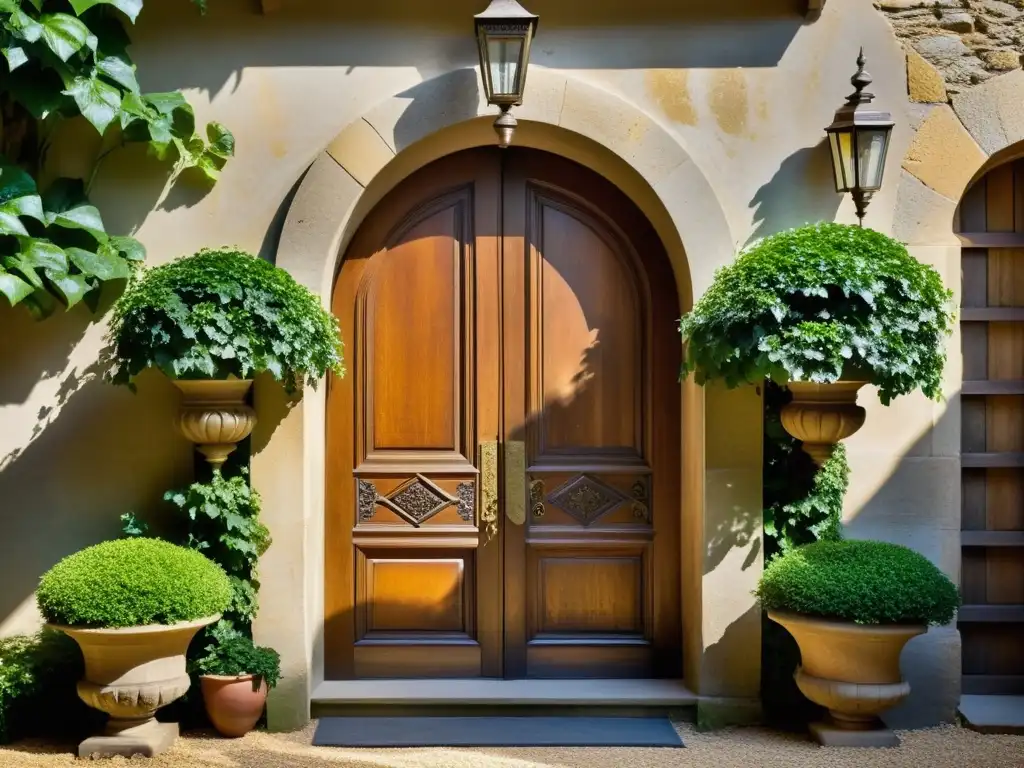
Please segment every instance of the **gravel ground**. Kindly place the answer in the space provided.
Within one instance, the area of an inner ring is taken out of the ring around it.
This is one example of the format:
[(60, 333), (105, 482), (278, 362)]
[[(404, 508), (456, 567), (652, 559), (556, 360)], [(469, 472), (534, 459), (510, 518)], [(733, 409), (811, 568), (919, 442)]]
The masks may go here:
[[(688, 749), (576, 749), (554, 748), (354, 750), (310, 747), (312, 727), (290, 734), (253, 733), (242, 739), (231, 741), (205, 736), (183, 736), (171, 751), (146, 763), (147, 768), (435, 768), (667, 768), (671, 766), (689, 768), (1024, 768), (1024, 736), (986, 736), (952, 726), (900, 733), (904, 745), (899, 749), (877, 750), (823, 749), (803, 738), (755, 728), (728, 730), (707, 734), (697, 733), (690, 724), (681, 724), (679, 728)], [(80, 765), (68, 747), (61, 749), (23, 742), (0, 750), (0, 768), (53, 768)], [(128, 762), (117, 757), (100, 765), (114, 767)]]

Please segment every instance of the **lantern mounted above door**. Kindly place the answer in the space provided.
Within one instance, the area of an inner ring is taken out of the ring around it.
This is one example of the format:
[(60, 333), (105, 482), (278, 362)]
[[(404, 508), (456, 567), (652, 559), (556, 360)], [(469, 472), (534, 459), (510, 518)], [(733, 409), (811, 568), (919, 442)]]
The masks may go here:
[(516, 0), (492, 0), (487, 9), (474, 17), (482, 80), (488, 104), (499, 107), (501, 111), (494, 124), (502, 148), (508, 147), (517, 124), (515, 117), (511, 113), (511, 107), (522, 105), (532, 40), (537, 29), (539, 17), (523, 8)]
[(847, 103), (837, 110), (833, 123), (827, 129), (837, 192), (852, 194), (858, 218), (862, 226), (868, 204), (882, 184), (887, 153), (894, 123), (889, 113), (874, 110), (870, 105), (875, 95), (863, 90), (872, 83), (872, 78), (864, 69), (866, 62), (862, 48), (858, 60), (858, 71), (850, 80), (856, 91), (848, 97)]

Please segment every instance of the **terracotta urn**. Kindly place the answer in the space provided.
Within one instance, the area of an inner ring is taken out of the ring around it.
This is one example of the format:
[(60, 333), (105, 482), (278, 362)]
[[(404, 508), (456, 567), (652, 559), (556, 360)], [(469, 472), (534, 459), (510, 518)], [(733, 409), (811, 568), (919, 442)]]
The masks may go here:
[(194, 621), (170, 625), (155, 625), (117, 629), (88, 629), (50, 625), (75, 639), (82, 651), (85, 664), (84, 678), (77, 685), (78, 696), (88, 705), (111, 715), (103, 734), (86, 739), (79, 745), (79, 756), (152, 756), (168, 750), (178, 736), (177, 723), (160, 723), (155, 720), (156, 711), (184, 695), (191, 684), (186, 669), (186, 652), (191, 641), (198, 631), (220, 619), (218, 615)]
[(252, 385), (252, 380), (227, 379), (223, 380), (173, 380), (174, 385), (183, 393), (181, 410), (178, 417), (178, 428), (186, 438), (197, 444), (197, 448), (214, 468), (219, 468), (235, 449), (238, 442), (250, 435), (256, 423), (256, 413), (245, 401), (245, 397)]
[(253, 729), (263, 713), (267, 698), (268, 690), (265, 680), (261, 678), (257, 686), (252, 675), (231, 676), (209, 675), (202, 675), (200, 679), (206, 712), (218, 733), (225, 737), (236, 738), (243, 736)]
[(927, 625), (860, 625), (848, 622), (819, 619), (791, 613), (768, 611), (769, 618), (783, 626), (797, 642), (801, 655), (801, 665), (794, 674), (797, 686), (807, 698), (828, 710), (828, 722), (812, 724), (811, 730), (819, 742), (827, 746), (856, 746), (875, 747), (898, 746), (898, 739), (879, 719), (880, 714), (904, 700), (910, 694), (910, 685), (901, 677), (900, 656), (907, 642), (927, 631)]
[(865, 409), (856, 404), (858, 391), (869, 382), (861, 380), (841, 380), (834, 383), (791, 382), (786, 386), (792, 394), (792, 401), (781, 409), (781, 423), (788, 433), (803, 442), (803, 448), (819, 467), (831, 456), (836, 443), (854, 434), (863, 426), (866, 415)]

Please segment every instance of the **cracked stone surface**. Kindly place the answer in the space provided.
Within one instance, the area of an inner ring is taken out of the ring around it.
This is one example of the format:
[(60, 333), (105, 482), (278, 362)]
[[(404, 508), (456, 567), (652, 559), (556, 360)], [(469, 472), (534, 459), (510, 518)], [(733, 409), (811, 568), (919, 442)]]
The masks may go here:
[(961, 93), (1002, 73), (1022, 68), (1021, 46), (1024, 41), (1024, 0), (874, 0), (874, 5), (888, 18), (898, 37), (906, 47), (917, 52), (940, 73), (949, 96)]

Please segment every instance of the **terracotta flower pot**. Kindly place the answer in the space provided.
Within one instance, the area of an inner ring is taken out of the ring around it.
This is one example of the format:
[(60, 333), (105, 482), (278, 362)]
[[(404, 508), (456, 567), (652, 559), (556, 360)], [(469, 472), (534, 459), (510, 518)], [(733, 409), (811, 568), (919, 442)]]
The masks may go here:
[(910, 692), (910, 685), (901, 678), (900, 657), (906, 642), (927, 631), (927, 625), (860, 625), (849, 622), (823, 620), (797, 614), (769, 611), (769, 618), (783, 626), (795, 638), (801, 653), (801, 665), (795, 673), (795, 680), (802, 693), (813, 702), (829, 709), (829, 722), (812, 724), (811, 730), (821, 743), (831, 746), (899, 746), (896, 736), (882, 725), (878, 715), (906, 699)]
[(787, 386), (793, 396), (792, 401), (781, 409), (781, 423), (788, 433), (803, 442), (803, 449), (820, 466), (831, 456), (836, 443), (854, 434), (863, 426), (866, 415), (865, 409), (856, 404), (858, 391), (869, 382), (859, 380), (844, 380), (829, 384), (822, 384), (806, 382), (790, 382)]
[(231, 676), (203, 675), (200, 678), (205, 708), (210, 719), (216, 729), (223, 737), (235, 738), (243, 736), (253, 729), (263, 713), (267, 698), (268, 690), (265, 680), (261, 679), (258, 687), (254, 688), (254, 675)]
[(172, 745), (178, 734), (178, 724), (156, 722), (155, 715), (157, 710), (181, 697), (189, 689), (190, 679), (186, 671), (186, 652), (191, 641), (199, 630), (219, 619), (218, 615), (196, 621), (169, 625), (155, 625), (117, 629), (87, 629), (50, 625), (75, 639), (82, 651), (85, 664), (84, 678), (77, 685), (78, 696), (88, 705), (111, 715), (103, 734), (86, 739), (79, 746), (79, 757), (121, 755), (130, 757), (136, 754), (151, 756), (161, 753)]
[(178, 418), (178, 428), (186, 438), (197, 444), (197, 448), (214, 468), (219, 468), (235, 449), (237, 444), (251, 433), (256, 423), (256, 413), (245, 401), (245, 397), (252, 384), (252, 380), (227, 379), (223, 380), (173, 380), (174, 385), (183, 393), (182, 405)]

